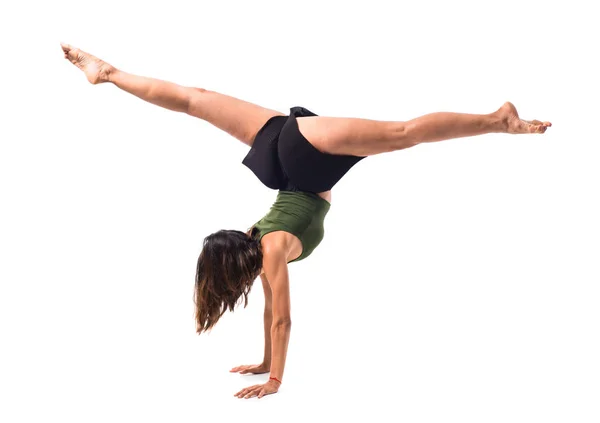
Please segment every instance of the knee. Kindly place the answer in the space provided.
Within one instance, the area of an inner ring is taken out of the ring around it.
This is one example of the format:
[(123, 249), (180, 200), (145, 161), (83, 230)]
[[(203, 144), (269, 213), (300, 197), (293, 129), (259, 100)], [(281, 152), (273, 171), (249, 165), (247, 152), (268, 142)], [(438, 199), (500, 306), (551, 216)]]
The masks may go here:
[(394, 149), (397, 150), (406, 148), (411, 147), (419, 143), (412, 135), (409, 125), (405, 122), (394, 122), (394, 126), (392, 129), (392, 134)]
[(196, 116), (201, 102), (204, 98), (208, 90), (203, 88), (193, 87), (187, 87), (187, 113), (191, 115)]
[(190, 87), (190, 88), (194, 93), (198, 94), (202, 94), (207, 92), (209, 91), (203, 88), (195, 87)]
[(205, 88), (192, 87), (188, 87), (188, 96), (191, 102), (195, 100), (198, 100), (204, 97), (208, 90), (204, 89)]

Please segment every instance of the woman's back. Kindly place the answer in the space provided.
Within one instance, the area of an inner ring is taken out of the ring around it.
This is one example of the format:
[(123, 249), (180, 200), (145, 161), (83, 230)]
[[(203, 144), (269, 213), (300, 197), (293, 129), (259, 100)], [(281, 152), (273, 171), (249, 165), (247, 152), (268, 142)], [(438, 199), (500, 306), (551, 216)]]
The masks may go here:
[(290, 262), (299, 261), (309, 256), (320, 243), (324, 236), (324, 220), (330, 208), (331, 204), (320, 196), (314, 193), (298, 191), (279, 191), (276, 200), (266, 215), (253, 225), (250, 229), (251, 236), (257, 236), (259, 240), (266, 234), (277, 231), (285, 231), (297, 237), (302, 245), (302, 254)]

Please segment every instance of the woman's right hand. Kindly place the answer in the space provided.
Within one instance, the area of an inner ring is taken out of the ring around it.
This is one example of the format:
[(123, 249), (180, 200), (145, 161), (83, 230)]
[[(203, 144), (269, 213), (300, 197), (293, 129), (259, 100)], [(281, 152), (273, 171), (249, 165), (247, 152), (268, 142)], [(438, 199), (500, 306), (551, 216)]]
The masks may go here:
[(270, 371), (270, 366), (264, 363), (256, 365), (243, 365), (232, 368), (229, 372), (236, 372), (242, 374), (252, 373), (253, 374), (259, 374), (266, 373)]

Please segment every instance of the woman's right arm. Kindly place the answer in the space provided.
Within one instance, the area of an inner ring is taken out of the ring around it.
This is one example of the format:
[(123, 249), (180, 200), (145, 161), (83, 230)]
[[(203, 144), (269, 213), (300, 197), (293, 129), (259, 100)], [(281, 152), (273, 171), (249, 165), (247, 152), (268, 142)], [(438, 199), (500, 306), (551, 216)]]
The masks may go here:
[(273, 319), (272, 310), (272, 294), (270, 285), (264, 273), (260, 275), (262, 282), (264, 293), (264, 338), (265, 342), (264, 353), (263, 365), (269, 370), (271, 363), (271, 328)]
[(264, 293), (264, 357), (262, 363), (257, 365), (244, 365), (235, 367), (229, 371), (234, 372), (238, 372), (242, 374), (251, 373), (257, 374), (269, 372), (271, 364), (271, 328), (273, 319), (272, 312), (272, 294), (270, 285), (264, 273), (260, 275), (262, 282)]

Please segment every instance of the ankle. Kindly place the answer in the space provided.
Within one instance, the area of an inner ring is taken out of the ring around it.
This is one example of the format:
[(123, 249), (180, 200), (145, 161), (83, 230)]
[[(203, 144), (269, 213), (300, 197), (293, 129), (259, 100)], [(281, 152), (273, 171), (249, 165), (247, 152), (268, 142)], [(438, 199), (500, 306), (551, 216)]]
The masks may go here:
[(508, 132), (508, 116), (502, 114), (497, 111), (488, 115), (487, 116), (488, 124), (491, 132), (504, 133)]
[(107, 65), (101, 72), (101, 77), (105, 82), (109, 82), (114, 83), (118, 77), (118, 76), (121, 71), (120, 71), (112, 66), (111, 65)]

